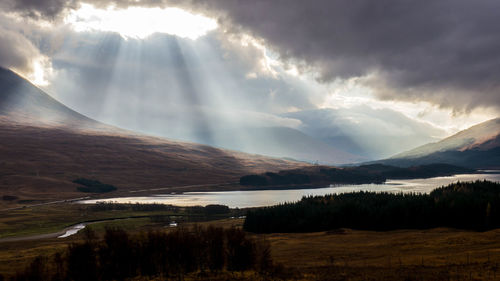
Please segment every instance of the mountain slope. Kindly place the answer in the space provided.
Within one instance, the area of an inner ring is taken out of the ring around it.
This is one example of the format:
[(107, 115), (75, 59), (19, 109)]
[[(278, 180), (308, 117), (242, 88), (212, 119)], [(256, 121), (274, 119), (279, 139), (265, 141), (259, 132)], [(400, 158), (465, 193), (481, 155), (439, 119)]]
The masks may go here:
[(484, 150), (494, 148), (496, 143), (498, 147), (498, 142), (493, 141), (500, 136), (500, 118), (496, 118), (479, 124), (457, 133), (436, 143), (432, 143), (421, 146), (407, 152), (395, 155), (393, 158), (412, 158), (424, 156), (437, 152), (452, 151), (464, 151), (472, 149)]
[(286, 169), (305, 165), (300, 163), (224, 150), (197, 144), (179, 142), (142, 135), (105, 125), (79, 114), (58, 102), (10, 70), (0, 69), (0, 198), (6, 195), (15, 196), (20, 199), (12, 203), (0, 199), (0, 205), (27, 202), (22, 200), (53, 200), (87, 195), (76, 191), (76, 185), (71, 181), (80, 177), (95, 179), (118, 187), (117, 193), (140, 189), (166, 188), (170, 186), (236, 182), (240, 176), (252, 172)]
[(496, 118), (471, 127), (436, 143), (431, 143), (421, 146), (409, 151), (401, 153), (390, 158), (377, 162), (381, 163), (405, 166), (426, 164), (431, 163), (445, 163), (475, 168), (496, 168), (500, 167), (500, 118)]
[(302, 161), (315, 162), (332, 165), (359, 162), (367, 159), (337, 149), (298, 130), (286, 127), (245, 127), (237, 129), (216, 130), (210, 132), (194, 134), (197, 136), (189, 140), (205, 144), (249, 153), (253, 153), (275, 157), (290, 158)]
[(14, 121), (41, 125), (39, 124), (63, 125), (69, 127), (74, 125), (98, 128), (106, 127), (111, 128), (76, 112), (65, 106), (54, 99), (40, 89), (36, 87), (26, 80), (10, 70), (0, 67), (0, 116), (5, 117), (7, 116)]
[[(343, 164), (363, 161), (368, 159), (339, 150), (334, 147), (292, 128), (282, 127), (258, 128), (246, 127), (235, 129), (214, 129), (209, 132), (195, 132), (190, 135), (194, 137), (182, 138), (189, 141), (227, 149), (236, 150), (248, 153), (252, 153), (274, 157), (287, 158), (310, 162), (319, 162), (325, 164)], [(27, 123), (47, 124), (75, 128), (81, 128), (107, 130), (116, 130), (116, 128), (102, 124), (86, 117), (68, 108), (52, 98), (45, 93), (11, 71), (0, 68), (0, 86), (3, 90), (0, 94), (0, 112)], [(168, 137), (171, 129), (167, 127), (162, 135)]]
[(369, 159), (380, 159), (389, 157), (397, 153), (431, 142), (437, 141), (446, 135), (444, 131), (431, 125), (414, 120), (396, 111), (388, 109), (375, 109), (365, 105), (357, 105), (345, 109), (341, 108), (335, 109), (330, 108), (299, 111), (286, 113), (283, 117), (300, 120), (298, 130), (339, 150), (362, 156)]

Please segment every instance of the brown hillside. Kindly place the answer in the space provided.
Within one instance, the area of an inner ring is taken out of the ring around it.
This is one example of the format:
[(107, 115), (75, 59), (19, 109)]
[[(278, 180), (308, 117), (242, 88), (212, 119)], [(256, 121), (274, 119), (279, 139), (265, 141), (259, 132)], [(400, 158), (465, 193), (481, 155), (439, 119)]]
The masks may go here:
[[(80, 177), (98, 180), (104, 183), (114, 185), (119, 189), (109, 195), (122, 194), (132, 190), (162, 188), (185, 185), (226, 183), (235, 182), (244, 174), (292, 168), (305, 165), (300, 163), (224, 150), (202, 145), (174, 141), (142, 135), (103, 124), (82, 115), (63, 105), (12, 71), (0, 68), (0, 206), (10, 206), (30, 204), (42, 201), (87, 196), (87, 193), (78, 192), (72, 180)], [(20, 198), (13, 200), (13, 195)]]

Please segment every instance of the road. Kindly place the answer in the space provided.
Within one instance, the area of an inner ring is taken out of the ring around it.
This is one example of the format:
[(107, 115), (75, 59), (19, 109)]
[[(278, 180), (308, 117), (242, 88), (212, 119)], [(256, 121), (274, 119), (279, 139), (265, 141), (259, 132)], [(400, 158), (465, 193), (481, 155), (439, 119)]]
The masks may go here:
[(90, 196), (85, 196), (87, 197), (82, 197), (69, 199), (53, 201), (41, 203), (33, 204), (29, 205), (25, 205), (18, 207), (9, 208), (0, 210), (1, 211), (7, 211), (16, 210), (41, 206), (54, 204), (69, 203), (89, 199), (92, 197)]

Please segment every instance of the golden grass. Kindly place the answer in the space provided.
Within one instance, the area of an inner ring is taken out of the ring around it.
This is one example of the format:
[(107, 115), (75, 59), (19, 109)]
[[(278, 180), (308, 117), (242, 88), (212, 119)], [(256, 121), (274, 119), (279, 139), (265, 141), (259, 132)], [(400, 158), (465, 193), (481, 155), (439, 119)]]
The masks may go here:
[[(333, 264), (347, 264), (351, 266), (410, 265), (425, 265), (429, 266), (444, 265), (454, 263), (465, 263), (469, 258), (469, 263), (495, 260), (500, 262), (500, 230), (494, 230), (486, 232), (477, 232), (440, 228), (427, 230), (403, 230), (382, 232), (366, 231), (358, 231), (346, 229), (330, 233), (326, 232), (293, 234), (267, 234), (262, 236), (269, 240), (273, 247), (273, 255), (277, 260), (294, 267), (327, 266)], [(296, 258), (300, 252), (301, 259)]]
[(272, 248), (272, 253), (275, 260), (304, 274), (306, 279), (342, 280), (343, 277), (352, 280), (417, 280), (462, 280), (466, 278), (480, 278), (477, 280), (493, 280), (500, 277), (500, 229), (484, 232), (478, 232), (441, 228), (426, 230), (403, 230), (382, 232), (366, 231), (359, 231), (347, 229), (328, 232), (289, 234), (275, 234), (257, 235), (270, 241)]
[[(84, 233), (81, 231), (75, 235), (63, 239), (55, 238), (10, 242), (0, 242), (0, 274), (7, 275), (11, 275), (21, 269), (35, 257), (39, 255), (49, 256), (54, 253), (64, 251), (68, 244), (84, 240)], [(150, 230), (170, 231), (176, 228), (168, 227), (168, 223), (160, 223), (151, 221), (149, 218), (134, 218), (112, 221), (108, 221), (91, 224), (89, 226), (98, 236), (102, 237), (106, 227), (119, 227), (125, 229), (131, 233), (135, 233), (146, 232)], [(206, 226), (215, 224), (219, 226), (227, 228), (232, 227), (241, 227), (243, 223), (243, 219), (223, 219), (219, 220), (206, 222), (180, 222), (178, 227), (191, 227), (194, 225), (199, 225)]]
[[(404, 230), (381, 232), (344, 229), (329, 232), (270, 234), (249, 234), (258, 239), (267, 239), (270, 243), (274, 261), (285, 266), (285, 271), (300, 280), (493, 280), (500, 277), (500, 229), (484, 232), (477, 232), (443, 228), (425, 230)], [(41, 254), (48, 254), (63, 250), (66, 244), (83, 239), (84, 234), (80, 233), (67, 239), (48, 239), (33, 241), (0, 243), (0, 273), (11, 274), (17, 269), (21, 268), (35, 256)], [(105, 226), (118, 226), (136, 233), (152, 229), (168, 231), (171, 229), (146, 218), (99, 223), (91, 226), (99, 235), (103, 234)], [(186, 228), (195, 224), (202, 225), (216, 225), (224, 227), (241, 227), (244, 219), (224, 219), (213, 221), (181, 224)], [(251, 274), (238, 276), (245, 280), (251, 280)], [(225, 274), (222, 280), (231, 279), (231, 275)]]

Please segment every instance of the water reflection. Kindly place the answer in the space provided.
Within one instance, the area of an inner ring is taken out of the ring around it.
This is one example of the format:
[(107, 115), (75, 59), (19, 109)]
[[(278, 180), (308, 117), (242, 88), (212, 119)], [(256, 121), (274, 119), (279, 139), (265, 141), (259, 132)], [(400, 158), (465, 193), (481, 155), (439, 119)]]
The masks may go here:
[[(389, 180), (384, 184), (339, 185), (324, 188), (310, 189), (276, 190), (234, 191), (208, 192), (188, 192), (181, 194), (160, 194), (152, 196), (142, 197), (130, 197), (112, 198), (105, 200), (120, 203), (155, 203), (170, 204), (180, 206), (204, 206), (210, 204), (222, 204), (234, 208), (257, 207), (273, 205), (286, 202), (294, 202), (300, 200), (303, 196), (316, 195), (320, 195), (358, 191), (391, 192), (405, 192), (428, 193), (438, 187), (459, 181), (464, 181), (481, 180), (485, 179), (493, 181), (500, 182), (500, 174), (466, 174), (447, 177), (440, 177), (425, 179), (401, 180)], [(104, 200), (86, 200), (81, 203), (92, 203), (101, 202)]]
[(71, 228), (67, 229), (65, 233), (57, 237), (60, 238), (65, 238), (75, 234), (79, 231), (85, 228), (86, 225), (82, 223), (72, 226)]

